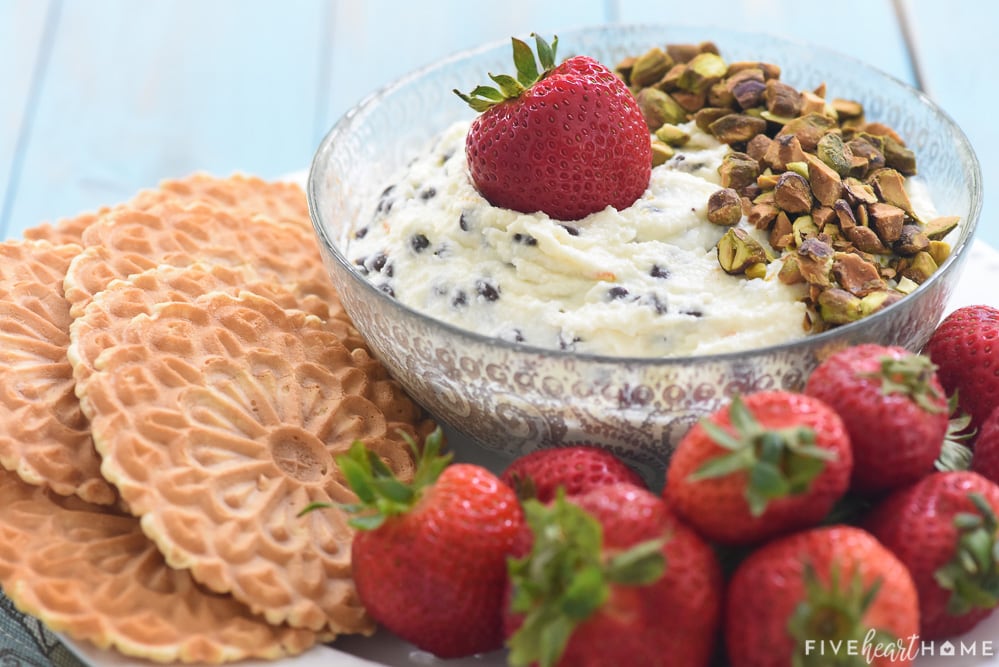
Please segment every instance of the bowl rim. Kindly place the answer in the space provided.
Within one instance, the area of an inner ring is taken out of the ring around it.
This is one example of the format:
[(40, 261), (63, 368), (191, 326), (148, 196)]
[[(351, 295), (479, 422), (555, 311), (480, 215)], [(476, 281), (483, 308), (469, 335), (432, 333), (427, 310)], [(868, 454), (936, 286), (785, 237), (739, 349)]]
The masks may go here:
[(491, 41), (472, 48), (460, 50), (409, 72), (368, 94), (341, 116), (322, 139), (315, 152), (308, 171), (306, 193), (312, 223), (320, 242), (335, 262), (372, 298), (392, 305), (431, 328), (439, 328), (451, 335), (480, 345), (508, 350), (511, 354), (527, 354), (597, 364), (660, 366), (666, 367), (738, 361), (750, 356), (759, 357), (815, 348), (847, 338), (913, 303), (909, 299), (926, 293), (956, 263), (964, 261), (976, 233), (983, 202), (983, 180), (980, 162), (968, 137), (952, 117), (924, 92), (904, 81), (851, 55), (772, 33), (679, 23), (603, 23), (574, 27), (558, 33), (561, 46), (577, 35), (595, 34), (611, 30), (630, 31), (663, 31), (665, 37), (674, 31), (701, 31), (705, 41), (717, 41), (724, 51), (724, 39), (764, 39), (783, 46), (808, 49), (814, 54), (845, 61), (897, 86), (939, 117), (956, 145), (967, 159), (965, 170), (969, 176), (970, 208), (963, 225), (965, 229), (948, 257), (931, 276), (903, 299), (859, 320), (781, 343), (728, 352), (680, 356), (641, 356), (602, 354), (561, 349), (511, 341), (479, 333), (430, 316), (388, 295), (359, 273), (330, 236), (317, 200), (322, 159), (363, 114), (391, 93), (430, 73), (444, 68), (453, 63), (509, 47), (509, 39)]

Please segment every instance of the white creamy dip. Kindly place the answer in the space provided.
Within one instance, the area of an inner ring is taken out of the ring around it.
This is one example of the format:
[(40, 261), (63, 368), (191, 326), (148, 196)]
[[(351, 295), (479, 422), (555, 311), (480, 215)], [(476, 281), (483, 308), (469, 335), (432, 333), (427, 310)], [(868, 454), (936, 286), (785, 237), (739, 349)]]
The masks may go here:
[[(721, 186), (717, 169), (729, 148), (690, 124), (685, 127), (693, 139), (668, 162), (654, 169), (645, 195), (624, 211), (609, 208), (572, 223), (558, 222), (541, 213), (525, 214), (492, 206), (478, 194), (468, 175), (464, 150), (467, 122), (453, 125), (384, 192), (368, 225), (357, 230), (347, 253), (372, 282), (407, 305), (430, 316), (485, 335), (545, 347), (616, 356), (682, 356), (729, 352), (776, 344), (804, 336), (804, 285), (786, 286), (775, 277), (780, 262), (771, 263), (768, 277), (752, 279), (726, 274), (718, 264), (715, 245), (726, 229), (707, 221), (707, 200)], [(739, 222), (762, 240), (766, 237), (743, 221)]]

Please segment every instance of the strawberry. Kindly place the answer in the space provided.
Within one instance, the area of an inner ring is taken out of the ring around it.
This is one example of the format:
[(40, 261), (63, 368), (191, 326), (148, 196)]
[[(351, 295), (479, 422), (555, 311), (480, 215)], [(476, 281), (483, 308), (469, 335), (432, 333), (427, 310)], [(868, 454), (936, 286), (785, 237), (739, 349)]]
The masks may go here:
[(930, 359), (902, 348), (868, 344), (862, 344), (843, 349), (824, 360), (809, 376), (804, 392), (821, 400), (836, 410), (845, 423), (853, 450), (854, 464), (851, 483), (851, 489), (866, 496), (907, 485), (932, 472), (948, 431), (949, 415), (948, 402)]
[(596, 446), (584, 445), (540, 449), (515, 459), (499, 477), (523, 497), (534, 497), (544, 503), (552, 501), (559, 487), (563, 487), (567, 496), (584, 493), (596, 487), (621, 482), (645, 488), (645, 483), (639, 475), (609, 451)]
[(999, 309), (984, 305), (974, 305), (959, 308), (946, 317), (933, 333), (923, 351), (937, 364), (939, 378), (948, 395), (957, 392), (961, 409), (971, 415), (973, 428), (978, 428), (999, 404)]
[(870, 534), (857, 527), (838, 525), (813, 528), (770, 542), (751, 553), (737, 568), (730, 579), (725, 610), (725, 643), (731, 667), (771, 667), (835, 665), (895, 667), (910, 664), (919, 647), (915, 637), (919, 628), (917, 593), (912, 578), (903, 564)]
[(438, 656), (448, 658), (499, 649), (502, 645), (502, 608), (506, 577), (506, 559), (523, 524), (523, 515), (516, 494), (487, 469), (471, 464), (449, 464), (450, 456), (439, 456), (440, 429), (427, 438), (412, 485), (399, 482), (381, 460), (360, 443), (336, 460), (360, 502), (346, 508), (354, 515), (350, 524), (358, 529), (352, 545), (353, 573), (359, 597), (373, 618), (397, 635)]
[(852, 459), (848, 436), (839, 416), (818, 399), (793, 392), (769, 391), (734, 398), (732, 403), (699, 422), (680, 440), (667, 468), (664, 497), (679, 516), (711, 540), (728, 545), (752, 544), (779, 534), (819, 523), (848, 488)]
[(527, 539), (519, 544), (522, 557), (510, 562), (509, 603), (506, 619), (510, 665), (593, 667), (627, 665), (703, 667), (708, 664), (716, 642), (722, 602), (723, 580), (720, 566), (710, 546), (690, 529), (676, 519), (657, 495), (629, 484), (617, 484), (595, 488), (586, 494), (566, 498), (561, 490), (549, 506), (532, 499), (525, 501)]
[(498, 87), (478, 86), (467, 95), (453, 91), (481, 115), (474, 120), (466, 137), (466, 155), (471, 179), (481, 195), (493, 205), (527, 213), (542, 211), (557, 220), (575, 220), (610, 206), (620, 210), (633, 204), (649, 186), (652, 159), (650, 131), (630, 90), (610, 69), (588, 56), (574, 56), (555, 66), (557, 36), (550, 45), (536, 35), (540, 73), (530, 47), (522, 40), (512, 39), (517, 76), (489, 75)]
[(974, 441), (974, 448), (971, 463), (971, 469), (995, 483), (999, 483), (999, 408), (998, 406), (984, 422)]
[(908, 567), (918, 591), (922, 639), (936, 639), (964, 633), (990, 614), (999, 601), (999, 546), (996, 514), (999, 510), (999, 487), (973, 471), (935, 473), (906, 488), (894, 492), (876, 506), (863, 524)]

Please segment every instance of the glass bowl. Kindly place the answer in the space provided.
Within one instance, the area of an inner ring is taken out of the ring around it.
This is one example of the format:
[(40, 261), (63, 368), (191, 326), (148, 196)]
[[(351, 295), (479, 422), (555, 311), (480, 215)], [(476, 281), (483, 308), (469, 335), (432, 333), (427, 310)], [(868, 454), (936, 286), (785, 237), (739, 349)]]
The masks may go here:
[(916, 153), (920, 176), (925, 180), (937, 210), (962, 217), (961, 231), (948, 260), (910, 296), (865, 319), (785, 344), (736, 353), (680, 358), (640, 358), (599, 356), (533, 347), (478, 335), (420, 314), (377, 289), (348, 262), (344, 249), (351, 230), (371, 219), (381, 189), (434, 136), (456, 121), (474, 115), (451, 90), (469, 90), (483, 81), (486, 73), (512, 70), (509, 41), (458, 54), (411, 74), (365, 99), (334, 126), (315, 153), (307, 186), (311, 214), (326, 264), (346, 309), (371, 348), (408, 392), (438, 419), (487, 448), (512, 457), (539, 447), (586, 442), (605, 446), (652, 478), (659, 476), (674, 445), (696, 420), (722, 406), (733, 394), (768, 389), (798, 390), (821, 359), (846, 346), (870, 341), (920, 350), (940, 319), (968, 255), (982, 201), (981, 169), (966, 136), (930, 99), (907, 85), (850, 57), (767, 35), (668, 25), (619, 25), (577, 29), (559, 34), (560, 57), (584, 53), (610, 66), (659, 44), (715, 41), (726, 61), (759, 60), (780, 64), (784, 81), (806, 90), (826, 82), (830, 96), (856, 99), (864, 105), (868, 120), (884, 122), (897, 130)]

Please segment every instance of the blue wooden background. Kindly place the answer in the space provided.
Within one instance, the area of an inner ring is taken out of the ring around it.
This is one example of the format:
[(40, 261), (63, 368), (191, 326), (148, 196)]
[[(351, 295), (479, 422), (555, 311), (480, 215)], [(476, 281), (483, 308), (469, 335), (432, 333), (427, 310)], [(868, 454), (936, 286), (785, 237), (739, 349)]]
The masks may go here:
[(999, 4), (972, 0), (839, 0), (831, 3), (796, 0), (677, 1), (673, 0), (472, 1), (468, 0), (143, 0), (0, 0), (0, 235), (15, 236), (27, 226), (127, 199), (135, 190), (200, 169), (223, 175), (239, 170), (271, 178), (307, 168), (315, 146), (337, 117), (368, 93), (405, 72), (457, 50), (538, 30), (546, 35), (575, 26), (606, 22), (667, 22), (722, 25), (786, 35), (851, 54), (928, 92), (966, 130), (983, 163), (987, 193), (979, 238), (999, 248), (999, 228), (992, 219), (991, 187), (999, 176), (999, 132), (997, 83)]

